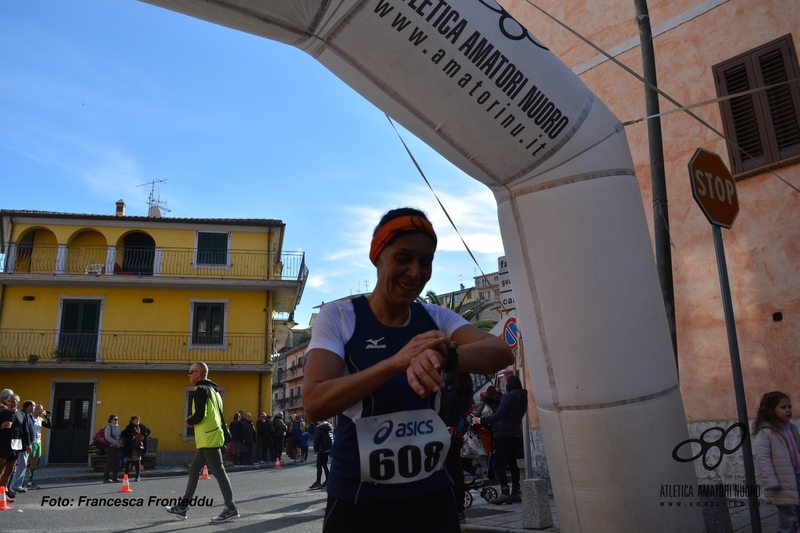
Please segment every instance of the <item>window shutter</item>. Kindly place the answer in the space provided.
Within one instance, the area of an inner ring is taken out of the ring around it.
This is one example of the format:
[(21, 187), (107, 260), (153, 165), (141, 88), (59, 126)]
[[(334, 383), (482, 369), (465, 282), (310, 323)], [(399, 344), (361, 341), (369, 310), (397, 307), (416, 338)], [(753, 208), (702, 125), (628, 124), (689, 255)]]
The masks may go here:
[[(761, 135), (756, 103), (756, 95), (748, 94), (730, 100), (730, 112), (735, 134), (734, 140), (739, 146), (739, 162), (751, 159), (760, 163), (763, 161), (764, 150), (761, 141)], [(742, 61), (723, 72), (725, 85), (725, 94), (733, 94), (748, 91), (752, 88), (751, 78), (748, 74), (747, 61)]]
[[(800, 154), (800, 123), (798, 119), (798, 107), (797, 102), (792, 93), (792, 84), (796, 87), (796, 83), (782, 85), (766, 90), (766, 97), (773, 125), (776, 144), (780, 159)], [(761, 74), (765, 86), (786, 82), (789, 80), (786, 60), (791, 51), (787, 50), (775, 49), (758, 57)]]
[(732, 173), (737, 174), (800, 155), (800, 90), (797, 82), (785, 83), (798, 78), (798, 68), (791, 36), (788, 35), (713, 67), (718, 95), (725, 96), (782, 83), (782, 85), (720, 102), (725, 135), (738, 146), (729, 146)]

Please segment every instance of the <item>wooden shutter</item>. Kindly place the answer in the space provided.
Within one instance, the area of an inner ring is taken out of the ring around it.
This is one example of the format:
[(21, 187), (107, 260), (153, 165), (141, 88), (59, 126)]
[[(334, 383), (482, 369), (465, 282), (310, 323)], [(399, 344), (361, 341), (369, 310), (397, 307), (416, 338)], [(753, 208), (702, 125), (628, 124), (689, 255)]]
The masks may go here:
[[(739, 147), (728, 146), (732, 170), (736, 174), (771, 164), (800, 154), (800, 92), (795, 82), (720, 102), (725, 134)], [(787, 35), (766, 45), (713, 67), (718, 95), (725, 96), (797, 79), (799, 71), (791, 36)]]

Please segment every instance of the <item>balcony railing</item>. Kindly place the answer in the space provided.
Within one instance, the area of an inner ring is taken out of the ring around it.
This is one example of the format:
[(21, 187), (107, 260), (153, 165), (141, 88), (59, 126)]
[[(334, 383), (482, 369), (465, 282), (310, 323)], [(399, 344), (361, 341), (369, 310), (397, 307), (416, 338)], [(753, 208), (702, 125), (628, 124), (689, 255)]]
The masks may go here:
[(228, 333), (219, 336), (219, 344), (213, 344), (193, 342), (191, 335), (185, 332), (146, 332), (103, 331), (99, 333), (73, 333), (51, 330), (26, 330), (4, 329), (0, 331), (0, 362), (53, 362), (146, 363), (190, 363), (199, 359), (212, 363), (249, 364), (262, 364), (268, 361), (264, 335)]
[(206, 251), (194, 249), (163, 247), (137, 247), (50, 245), (22, 245), (11, 243), (7, 254), (0, 256), (4, 273), (69, 274), (126, 275), (172, 277), (184, 278), (195, 277), (270, 280), (295, 280), (304, 282), (308, 274), (303, 252), (287, 252), (279, 254), (250, 250)]

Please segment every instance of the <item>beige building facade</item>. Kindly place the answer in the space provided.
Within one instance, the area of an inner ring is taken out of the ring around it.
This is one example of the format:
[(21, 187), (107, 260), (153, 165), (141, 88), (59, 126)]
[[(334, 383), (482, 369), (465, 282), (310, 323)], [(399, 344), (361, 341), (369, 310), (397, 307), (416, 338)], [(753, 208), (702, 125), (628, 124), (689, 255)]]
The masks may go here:
[[(661, 116), (675, 300), (678, 361), (682, 396), (691, 435), (695, 437), (711, 426), (729, 426), (737, 417), (731, 365), (711, 226), (692, 197), (688, 164), (697, 147), (720, 154), (736, 180), (740, 212), (731, 230), (722, 229), (749, 418), (754, 418), (762, 394), (779, 389), (794, 397), (800, 388), (800, 125), (800, 90), (797, 54), (800, 37), (800, 3), (793, 0), (750, 2), (743, 0), (652, 0), (647, 3), (653, 35), (659, 89), (684, 106), (712, 101), (691, 109), (706, 125), (682, 111)], [(653, 220), (649, 145), (643, 83), (564, 28), (571, 28), (635, 72), (642, 74), (642, 59), (634, 3), (587, 0), (566, 3), (550, 0), (535, 3), (541, 10), (523, 0), (500, 0), (501, 4), (570, 67), (625, 125), (652, 234)], [(727, 456), (715, 473), (696, 468), (700, 478), (737, 478), (743, 475), (741, 459)], [(663, 97), (659, 100), (662, 114), (677, 107)], [(738, 146), (730, 144), (710, 128), (724, 134)], [(716, 98), (737, 94), (741, 96), (719, 102)]]

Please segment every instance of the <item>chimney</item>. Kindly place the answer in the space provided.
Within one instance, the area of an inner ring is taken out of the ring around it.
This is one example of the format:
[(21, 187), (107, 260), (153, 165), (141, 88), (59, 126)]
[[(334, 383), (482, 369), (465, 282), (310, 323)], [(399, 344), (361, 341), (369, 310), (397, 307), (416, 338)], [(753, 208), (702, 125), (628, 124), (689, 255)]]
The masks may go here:
[(116, 210), (115, 215), (119, 217), (125, 216), (125, 211), (126, 205), (122, 198), (116, 202)]

